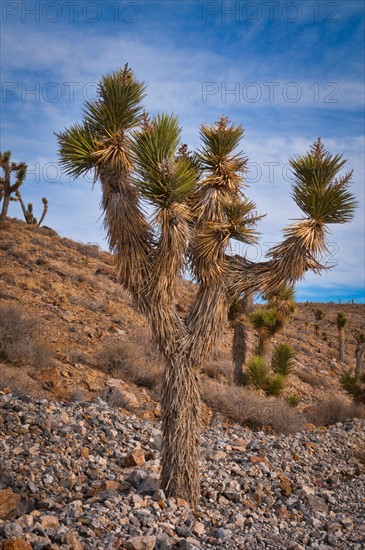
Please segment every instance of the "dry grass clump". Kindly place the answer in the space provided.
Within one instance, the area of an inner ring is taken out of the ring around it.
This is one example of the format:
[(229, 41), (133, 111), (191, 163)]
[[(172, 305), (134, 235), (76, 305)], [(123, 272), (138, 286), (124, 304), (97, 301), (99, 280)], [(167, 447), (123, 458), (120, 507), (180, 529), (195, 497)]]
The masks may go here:
[(6, 361), (16, 365), (29, 365), (34, 367), (41, 368), (52, 365), (54, 354), (50, 347), (42, 341), (43, 329), (41, 323), (37, 318), (28, 315), (18, 306), (0, 306), (0, 360)]
[(348, 419), (357, 418), (365, 418), (365, 410), (364, 406), (352, 403), (352, 404), (345, 403), (341, 398), (334, 398), (319, 402), (313, 406), (308, 408), (305, 413), (308, 421), (318, 426), (325, 426), (334, 424), (338, 422), (342, 422)]
[(298, 413), (285, 402), (280, 399), (268, 398), (246, 388), (242, 388), (228, 385), (224, 385), (210, 380), (206, 380), (203, 385), (203, 398), (206, 404), (215, 412), (221, 413), (229, 420), (242, 425), (246, 425), (252, 428), (270, 427), (277, 432), (288, 433), (292, 433), (300, 430), (303, 426), (303, 421)]
[(162, 370), (153, 362), (147, 360), (146, 356), (138, 345), (133, 342), (127, 341), (116, 341), (111, 339), (106, 341), (102, 349), (98, 352), (96, 356), (98, 367), (112, 377), (126, 379), (140, 386), (151, 388), (155, 387), (160, 381)]
[(101, 390), (94, 396), (101, 399), (111, 407), (122, 408), (128, 410), (133, 410), (128, 399), (118, 390), (118, 388), (113, 387), (109, 387)]
[(28, 395), (36, 397), (40, 397), (45, 394), (43, 393), (41, 384), (36, 380), (30, 376), (30, 369), (24, 368), (17, 370), (15, 376), (13, 365), (2, 363), (0, 363), (0, 388), (10, 388), (13, 395)]
[(232, 377), (230, 373), (232, 369), (226, 366), (228, 365), (217, 360), (212, 360), (203, 366), (202, 371), (208, 378), (222, 382), (230, 381)]
[(34, 232), (39, 233), (43, 235), (45, 235), (49, 237), (58, 237), (58, 233), (53, 229), (47, 226), (43, 226), (39, 227), (35, 227), (33, 230)]
[(68, 362), (72, 364), (77, 364), (77, 363), (81, 364), (86, 365), (89, 363), (89, 359), (87, 355), (83, 352), (78, 350), (70, 349), (72, 350), (69, 350), (66, 356)]
[(86, 243), (88, 244), (80, 243), (75, 243), (75, 247), (82, 256), (87, 256), (93, 258), (100, 258), (102, 253), (102, 251), (100, 247), (95, 243)]
[(304, 382), (312, 386), (322, 386), (326, 385), (327, 382), (325, 377), (320, 376), (317, 374), (306, 369), (296, 373), (299, 378)]

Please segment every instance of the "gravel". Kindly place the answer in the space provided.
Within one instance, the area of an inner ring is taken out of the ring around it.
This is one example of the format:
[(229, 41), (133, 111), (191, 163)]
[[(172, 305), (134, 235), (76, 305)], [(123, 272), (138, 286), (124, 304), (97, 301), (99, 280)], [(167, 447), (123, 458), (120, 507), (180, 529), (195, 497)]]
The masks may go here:
[(99, 399), (91, 403), (58, 403), (3, 393), (0, 397), (0, 496), (0, 540), (5, 548), (27, 548), (43, 550), (129, 549), (133, 550), (202, 549), (287, 549), (292, 550), (337, 548), (342, 549), (365, 549), (365, 467), (356, 454), (365, 442), (365, 421), (353, 419), (326, 429), (315, 429), (286, 436), (252, 431), (239, 426), (206, 429), (202, 437), (201, 486), (202, 499), (196, 511), (191, 510), (185, 501), (166, 497), (159, 485), (159, 452), (161, 437), (160, 424), (123, 414)]

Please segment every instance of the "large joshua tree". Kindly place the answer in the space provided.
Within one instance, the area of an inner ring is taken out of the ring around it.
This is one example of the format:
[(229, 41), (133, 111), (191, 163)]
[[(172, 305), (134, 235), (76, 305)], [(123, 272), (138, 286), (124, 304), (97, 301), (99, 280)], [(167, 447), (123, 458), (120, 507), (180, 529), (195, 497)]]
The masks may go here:
[[(317, 272), (322, 269), (319, 258), (326, 248), (326, 224), (350, 221), (355, 204), (353, 197), (347, 189), (350, 175), (338, 180), (333, 180), (344, 163), (340, 156), (332, 157), (319, 142), (309, 154), (292, 160), (294, 174), (293, 195), (306, 217), (285, 229), (284, 242), (273, 249), (265, 262), (255, 263), (229, 253), (230, 238), (249, 243), (257, 239), (253, 227), (258, 218), (254, 211), (256, 205), (241, 194), (241, 185), (246, 159), (236, 150), (244, 131), (223, 117), (213, 126), (203, 125), (200, 131), (201, 147), (196, 155), (190, 155), (180, 143), (180, 130), (176, 117), (161, 114), (150, 120), (143, 112), (144, 87), (127, 67), (100, 79), (98, 99), (85, 104), (83, 120), (58, 135), (61, 163), (69, 174), (80, 176), (92, 169), (101, 186), (105, 225), (111, 249), (115, 252), (120, 283), (131, 293), (138, 308), (148, 316), (154, 336), (165, 359), (165, 372), (162, 393), (162, 486), (167, 495), (182, 497), (195, 506), (199, 497), (200, 367), (211, 353), (226, 321), (230, 307), (249, 293), (272, 293), (287, 282), (292, 284), (303, 276), (308, 268)], [(197, 283), (197, 293), (187, 317), (180, 315), (176, 307), (176, 286), (181, 273), (188, 265)], [(148, 202), (153, 214), (147, 214), (144, 206)]]

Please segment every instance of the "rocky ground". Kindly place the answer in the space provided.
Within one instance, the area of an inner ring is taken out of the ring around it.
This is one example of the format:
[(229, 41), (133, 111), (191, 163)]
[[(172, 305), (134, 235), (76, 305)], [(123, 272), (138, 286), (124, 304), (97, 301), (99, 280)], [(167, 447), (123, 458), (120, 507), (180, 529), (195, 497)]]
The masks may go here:
[(205, 429), (202, 440), (201, 487), (202, 497), (198, 509), (193, 511), (184, 500), (166, 498), (159, 486), (159, 450), (161, 437), (158, 423), (123, 414), (98, 398), (92, 403), (60, 403), (0, 392), (0, 444), (1, 456), (0, 537), (2, 550), (74, 550), (123, 548), (132, 550), (165, 549), (293, 549), (317, 548), (360, 549), (365, 547), (365, 421), (356, 419), (324, 429), (313, 429), (288, 436), (254, 432), (238, 426)]

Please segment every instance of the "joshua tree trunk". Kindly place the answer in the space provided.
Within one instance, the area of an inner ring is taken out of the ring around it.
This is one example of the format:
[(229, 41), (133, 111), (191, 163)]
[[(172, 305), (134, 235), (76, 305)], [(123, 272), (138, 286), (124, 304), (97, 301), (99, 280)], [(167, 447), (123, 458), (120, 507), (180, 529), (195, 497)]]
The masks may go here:
[(48, 210), (48, 201), (46, 199), (42, 199), (44, 207), (43, 206), (43, 211), (40, 219), (37, 225), (37, 227), (40, 227), (42, 223), (43, 222)]
[(342, 327), (340, 330), (339, 328), (339, 360), (343, 362), (345, 361), (345, 331)]
[(258, 350), (259, 354), (264, 360), (269, 367), (271, 363), (272, 349), (272, 345), (271, 338), (266, 336), (259, 336)]
[(244, 385), (245, 379), (243, 369), (246, 359), (248, 347), (247, 344), (247, 336), (248, 328), (246, 322), (243, 320), (239, 319), (234, 322), (234, 328), (232, 348), (232, 356), (234, 364), (234, 383), (239, 386)]
[(358, 343), (355, 353), (356, 360), (355, 375), (355, 381), (358, 383), (360, 381), (360, 377), (362, 372), (362, 359), (365, 352), (365, 343)]
[(7, 215), (7, 213), (10, 201), (10, 195), (6, 194), (6, 192), (5, 191), (4, 195), (2, 208), (0, 216), (0, 223), (4, 221)]
[(193, 506), (197, 505), (199, 497), (199, 449), (200, 427), (200, 386), (198, 369), (186, 360), (182, 353), (167, 363), (165, 371), (162, 399), (162, 426), (163, 438), (161, 462), (162, 463), (161, 484), (167, 495), (178, 496), (190, 502)]
[(248, 349), (248, 337), (249, 327), (247, 317), (247, 315), (252, 308), (253, 302), (253, 297), (247, 294), (244, 298), (240, 299), (238, 303), (233, 304), (230, 309), (229, 315), (233, 329), (233, 338), (231, 351), (232, 355), (232, 359), (234, 366), (234, 384), (241, 386), (245, 384), (245, 378), (243, 370), (246, 360)]

